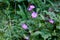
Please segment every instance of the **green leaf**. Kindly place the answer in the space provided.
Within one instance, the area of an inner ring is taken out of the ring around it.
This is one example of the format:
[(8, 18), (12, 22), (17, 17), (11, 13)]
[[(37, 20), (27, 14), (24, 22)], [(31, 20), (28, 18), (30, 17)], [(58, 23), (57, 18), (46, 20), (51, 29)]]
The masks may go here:
[(41, 32), (39, 31), (37, 31), (31, 34), (33, 36), (39, 35)]
[(41, 13), (40, 15), (41, 19), (44, 20), (46, 19), (44, 17)]
[(3, 2), (3, 0), (0, 0), (0, 2)]
[(17, 15), (18, 13), (21, 17), (22, 16), (23, 19), (26, 19), (26, 16), (20, 5), (18, 5), (20, 9), (20, 11), (17, 11)]
[(25, 0), (14, 0), (20, 2)]
[(48, 32), (49, 31), (45, 29), (40, 31), (41, 36), (45, 39), (51, 36), (52, 35)]
[(60, 29), (60, 26), (56, 26), (57, 29)]

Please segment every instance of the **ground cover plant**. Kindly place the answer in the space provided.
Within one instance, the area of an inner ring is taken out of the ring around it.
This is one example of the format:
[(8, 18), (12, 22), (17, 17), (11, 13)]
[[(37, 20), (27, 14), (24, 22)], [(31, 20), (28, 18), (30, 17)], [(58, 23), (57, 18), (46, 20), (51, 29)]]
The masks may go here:
[(60, 40), (60, 0), (0, 0), (0, 40)]

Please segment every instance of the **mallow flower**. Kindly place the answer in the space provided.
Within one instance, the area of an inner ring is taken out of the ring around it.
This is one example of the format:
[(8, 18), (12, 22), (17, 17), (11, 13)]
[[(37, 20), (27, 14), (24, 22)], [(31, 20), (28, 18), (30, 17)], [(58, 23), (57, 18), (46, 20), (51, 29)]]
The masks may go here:
[(54, 20), (50, 19), (49, 18), (49, 22), (53, 24), (54, 22)]
[(31, 18), (36, 18), (38, 14), (37, 13), (33, 11), (31, 15), (33, 17)]
[(28, 29), (28, 27), (24, 22), (22, 25), (23, 30), (24, 29)]
[(28, 9), (30, 11), (34, 9), (36, 7), (34, 5), (30, 5)]

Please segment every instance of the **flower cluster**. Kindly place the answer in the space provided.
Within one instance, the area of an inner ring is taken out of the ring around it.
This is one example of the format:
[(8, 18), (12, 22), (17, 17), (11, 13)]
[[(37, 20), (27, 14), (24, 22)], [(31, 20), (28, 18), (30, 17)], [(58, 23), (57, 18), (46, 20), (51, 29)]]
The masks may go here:
[[(37, 12), (33, 11), (31, 15), (33, 17), (31, 18), (36, 18), (38, 16)], [(34, 5), (30, 5), (28, 9), (30, 11), (31, 11), (36, 7)], [(22, 28), (24, 29), (28, 29), (28, 26), (24, 23), (23, 25), (22, 23)], [(54, 20), (50, 19), (48, 21), (53, 24), (54, 22)]]
[[(34, 5), (30, 5), (28, 9), (30, 11), (32, 11), (31, 16), (32, 18), (36, 18), (38, 16), (37, 12), (33, 11), (32, 10), (36, 7)], [(26, 30), (27, 28), (28, 30), (28, 27), (24, 22), (22, 25), (22, 28)], [(54, 20), (50, 19), (48, 20), (52, 25), (54, 22)], [(29, 37), (25, 37), (26, 40), (29, 40)]]
[[(33, 17), (31, 18), (36, 18), (37, 17), (37, 13), (33, 11), (31, 15)], [(34, 5), (30, 5), (28, 9), (30, 11), (34, 9), (36, 7)]]

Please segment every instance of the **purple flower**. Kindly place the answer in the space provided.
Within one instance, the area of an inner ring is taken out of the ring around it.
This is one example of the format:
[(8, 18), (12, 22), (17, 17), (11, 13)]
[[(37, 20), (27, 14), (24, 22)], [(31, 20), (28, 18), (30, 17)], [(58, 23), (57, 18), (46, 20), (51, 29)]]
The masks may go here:
[(36, 18), (37, 17), (37, 13), (36, 12), (32, 12), (32, 15), (31, 13), (32, 18)]
[(49, 18), (49, 22), (53, 24), (54, 22), (54, 20), (50, 19)]
[(24, 29), (28, 29), (28, 26), (26, 24), (22, 24), (22, 28)]
[(36, 7), (34, 5), (30, 5), (28, 9), (30, 11)]

